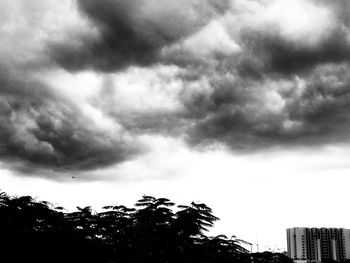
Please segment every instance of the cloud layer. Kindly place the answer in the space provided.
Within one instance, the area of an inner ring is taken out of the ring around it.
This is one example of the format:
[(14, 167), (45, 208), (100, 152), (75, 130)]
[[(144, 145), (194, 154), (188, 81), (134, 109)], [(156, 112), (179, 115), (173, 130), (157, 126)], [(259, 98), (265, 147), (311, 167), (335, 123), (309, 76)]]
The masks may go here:
[(106, 0), (98, 2), (91, 0), (78, 0), (77, 7), (83, 16), (88, 19), (97, 31), (95, 34), (77, 34), (78, 40), (52, 44), (50, 55), (61, 65), (70, 70), (77, 70), (87, 68), (105, 71), (114, 71), (134, 64), (144, 66), (157, 62), (162, 48), (191, 34), (208, 22), (218, 12), (223, 12), (225, 8), (224, 3), (217, 4), (210, 0), (202, 1), (191, 0), (187, 1), (183, 0), (174, 2), (169, 0), (157, 1), (153, 0), (149, 1), (143, 0), (120, 1)]
[[(221, 144), (234, 151), (264, 150), (272, 147), (311, 146), (335, 143), (348, 143), (349, 137), (350, 45), (349, 1), (277, 0), (214, 1), (182, 0), (178, 1), (162, 0), (105, 0), (49, 1), (25, 8), (25, 1), (19, 0), (9, 4), (0, 1), (0, 5), (13, 15), (5, 18), (1, 31), (4, 38), (0, 55), (4, 62), (0, 70), (1, 144), (1, 155), (3, 159), (45, 169), (66, 170), (94, 169), (127, 160), (142, 148), (137, 141), (138, 136), (151, 135), (175, 137), (186, 141), (188, 146), (193, 147)], [(98, 79), (92, 92), (87, 82), (79, 82), (79, 74), (88, 72)], [(76, 80), (66, 84), (62, 74)], [(23, 22), (11, 19), (16, 15), (21, 15)], [(53, 12), (59, 7), (61, 12)], [(105, 126), (102, 119), (109, 123)], [(60, 91), (57, 87), (66, 87)]]
[(57, 171), (84, 170), (102, 167), (117, 163), (129, 158), (137, 152), (136, 148), (122, 132), (113, 134), (98, 128), (68, 99), (54, 93), (41, 83), (31, 79), (26, 73), (19, 71), (12, 71), (1, 68), (0, 73), (0, 107), (1, 111), (0, 126), (0, 155), (3, 160), (15, 163), (19, 169), (25, 169), (27, 173), (30, 169), (44, 168)]

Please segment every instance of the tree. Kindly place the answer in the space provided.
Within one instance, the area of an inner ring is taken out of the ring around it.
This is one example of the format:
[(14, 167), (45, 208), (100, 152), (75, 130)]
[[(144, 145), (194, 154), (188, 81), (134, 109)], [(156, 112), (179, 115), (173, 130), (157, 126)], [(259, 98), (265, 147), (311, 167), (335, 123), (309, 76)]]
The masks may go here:
[[(211, 208), (202, 203), (192, 202), (189, 206), (183, 205), (178, 206), (175, 214), (172, 209), (176, 205), (167, 198), (157, 198), (150, 196), (144, 196), (136, 202), (134, 209), (122, 205), (104, 206), (102, 212), (94, 212), (90, 206), (83, 207), (77, 207), (77, 211), (65, 213), (62, 207), (53, 207), (50, 203), (36, 200), (30, 196), (14, 197), (9, 196), (5, 193), (0, 193), (0, 248), (0, 262), (108, 262), (141, 263), (152, 262), (166, 263), (224, 262), (249, 263), (249, 257), (246, 250), (240, 246), (239, 240), (234, 237), (229, 239), (223, 235), (210, 237), (205, 234), (218, 218), (214, 216)], [(291, 263), (284, 258), (262, 254), (257, 257), (257, 262), (268, 262), (275, 263), (280, 262)]]

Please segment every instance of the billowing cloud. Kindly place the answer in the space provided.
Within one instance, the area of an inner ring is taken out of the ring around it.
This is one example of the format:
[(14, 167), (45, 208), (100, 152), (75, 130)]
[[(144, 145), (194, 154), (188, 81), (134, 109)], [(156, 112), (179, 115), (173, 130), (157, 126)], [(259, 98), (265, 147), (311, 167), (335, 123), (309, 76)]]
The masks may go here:
[[(316, 1), (245, 1), (245, 4), (237, 3), (231, 14), (227, 14), (221, 20), (227, 31), (240, 48), (237, 52), (207, 61), (196, 60), (203, 67), (191, 66), (188, 76), (192, 76), (187, 83), (187, 92), (183, 99), (189, 114), (195, 119), (195, 124), (187, 131), (189, 143), (197, 145), (220, 142), (235, 150), (250, 150), (276, 146), (299, 145), (315, 145), (348, 141), (349, 120), (348, 115), (350, 82), (345, 72), (349, 71), (350, 46), (349, 37), (349, 27), (345, 22), (344, 13), (339, 12), (339, 7), (329, 2), (320, 3)], [(338, 2), (344, 8), (348, 7), (345, 2)], [(230, 29), (228, 25), (235, 26), (239, 29)], [(190, 89), (199, 85), (201, 88)]]
[[(57, 74), (49, 69), (54, 67), (47, 57), (44, 51), (48, 41), (59, 39), (65, 30), (74, 26), (80, 29), (84, 28), (84, 23), (79, 21), (69, 1), (58, 1), (54, 0), (44, 1), (40, 0), (30, 4), (26, 1), (16, 0), (11, 2), (5, 1), (0, 1), (1, 19), (0, 33), (2, 37), (0, 45), (0, 156), (1, 163), (27, 174), (37, 174), (40, 170), (64, 172), (83, 170), (93, 170), (117, 164), (131, 158), (136, 154), (142, 151), (142, 147), (136, 142), (132, 141), (133, 137), (118, 124), (108, 125), (101, 125), (102, 121), (95, 122), (97, 118), (88, 113), (76, 99), (74, 94), (61, 91), (58, 87), (64, 86), (65, 79), (61, 78), (54, 78)], [(72, 82), (67, 90), (79, 89), (77, 83)], [(62, 19), (60, 12), (68, 12), (66, 19)], [(96, 113), (97, 110), (89, 112)]]
[(211, 84), (216, 89), (209, 89), (205, 92), (201, 91), (186, 97), (185, 102), (189, 111), (194, 114), (193, 118), (197, 119), (196, 123), (189, 131), (189, 141), (193, 144), (204, 144), (221, 142), (235, 150), (251, 150), (277, 146), (305, 145), (316, 145), (349, 141), (349, 121), (348, 114), (350, 103), (349, 97), (350, 81), (346, 74), (350, 66), (342, 64), (337, 66), (331, 65), (317, 67), (308, 78), (297, 77), (285, 79), (266, 78), (259, 80), (236, 79), (231, 75), (222, 76)]
[(61, 65), (70, 70), (78, 70), (88, 68), (104, 71), (112, 71), (124, 68), (130, 65), (137, 65), (146, 66), (158, 61), (160, 50), (165, 46), (184, 38), (197, 30), (207, 23), (216, 14), (224, 11), (228, 1), (223, 1), (219, 4), (211, 0), (200, 1), (192, 0), (171, 1), (141, 0), (122, 1), (105, 0), (97, 2), (92, 0), (78, 0), (77, 6), (83, 16), (87, 18), (97, 32), (93, 34), (78, 34), (72, 38), (66, 39), (61, 43), (51, 44), (50, 56)]
[(17, 0), (10, 3), (0, 0), (1, 10), (8, 10), (1, 17), (0, 31), (3, 37), (0, 53), (3, 63), (0, 71), (1, 149), (2, 159), (30, 166), (59, 170), (84, 170), (107, 166), (127, 160), (142, 148), (137, 142), (131, 144), (131, 139), (154, 134), (183, 139), (191, 147), (221, 144), (235, 151), (247, 151), (277, 147), (317, 145), (328, 143), (343, 143), (349, 141), (349, 98), (350, 42), (349, 5), (347, 1), (283, 0), (239, 0), (215, 1), (182, 0), (178, 1), (162, 0), (111, 0), (43, 1), (30, 5), (23, 0)]
[[(248, 48), (253, 51), (259, 61), (262, 62), (261, 67), (258, 71), (265, 72), (274, 72), (284, 74), (302, 74), (308, 71), (318, 65), (326, 63), (340, 63), (349, 61), (350, 57), (350, 50), (348, 37), (346, 33), (343, 29), (339, 28), (339, 30), (332, 31), (319, 42), (313, 45), (306, 45), (302, 42), (296, 44), (282, 37), (281, 35), (275, 34), (256, 32), (250, 32), (243, 40)], [(249, 61), (243, 61), (243, 63), (251, 63)], [(255, 65), (251, 65), (253, 68)]]
[[(349, 80), (344, 73), (349, 69), (348, 61), (350, 53), (349, 30), (339, 6), (341, 2), (335, 3), (300, 0), (296, 1), (232, 1), (227, 10), (209, 21), (199, 29), (189, 35), (165, 44), (161, 49), (161, 56), (157, 58), (159, 63), (167, 65), (171, 64), (179, 69), (166, 77), (160, 76), (152, 82), (140, 79), (139, 88), (124, 84), (135, 92), (136, 96), (131, 96), (130, 105), (141, 105), (137, 98), (147, 88), (155, 103), (131, 114), (122, 114), (117, 102), (120, 98), (123, 86), (115, 80), (115, 98), (109, 94), (108, 112), (115, 118), (124, 122), (131, 129), (135, 129), (140, 133), (154, 132), (181, 135), (192, 145), (204, 145), (221, 143), (234, 150), (250, 150), (276, 146), (307, 145), (317, 145), (327, 143), (343, 142), (348, 140), (348, 126), (347, 122)], [(130, 74), (129, 79), (139, 76), (134, 69), (116, 75)], [(168, 94), (159, 106), (156, 102), (159, 94)], [(157, 85), (163, 86), (159, 91), (153, 92)], [(168, 105), (177, 105), (169, 111)], [(155, 67), (149, 69), (154, 71)]]
[(108, 131), (100, 129), (72, 103), (66, 98), (53, 92), (41, 83), (30, 78), (25, 72), (0, 67), (0, 107), (1, 111), (0, 126), (0, 155), (2, 160), (15, 165), (20, 169), (29, 168), (33, 170), (45, 168), (51, 170), (62, 171), (94, 169), (114, 164), (125, 160), (138, 152), (136, 145), (131, 144), (130, 138), (120, 130)]

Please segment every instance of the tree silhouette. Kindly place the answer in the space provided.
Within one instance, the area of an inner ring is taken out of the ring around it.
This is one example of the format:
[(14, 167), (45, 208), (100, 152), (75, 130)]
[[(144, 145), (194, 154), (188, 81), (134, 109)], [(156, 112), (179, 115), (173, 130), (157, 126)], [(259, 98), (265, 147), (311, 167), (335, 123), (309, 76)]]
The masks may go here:
[(178, 227), (179, 234), (185, 237), (197, 237), (203, 235), (204, 231), (208, 231), (208, 227), (212, 227), (214, 223), (218, 218), (213, 215), (212, 211), (209, 207), (202, 203), (198, 203), (192, 202), (190, 206), (180, 205), (178, 206), (181, 210), (176, 213), (177, 218), (176, 222), (176, 226)]
[[(205, 234), (218, 218), (214, 216), (211, 208), (202, 203), (193, 202), (189, 205), (181, 205), (177, 206), (167, 198), (157, 198), (150, 196), (144, 196), (136, 202), (135, 207), (131, 208), (122, 205), (104, 206), (101, 212), (95, 212), (89, 207), (77, 207), (77, 211), (67, 212), (61, 207), (55, 207), (46, 201), (38, 201), (29, 196), (12, 197), (3, 192), (0, 195), (0, 262), (105, 262), (142, 263), (153, 262), (157, 263), (198, 262), (233, 262), (250, 263), (250, 258), (246, 250), (240, 246), (240, 241), (233, 236), (230, 240), (224, 235), (210, 237)], [(285, 263), (291, 263), (281, 256), (260, 254), (256, 256), (256, 262), (270, 262), (275, 263), (279, 260)]]

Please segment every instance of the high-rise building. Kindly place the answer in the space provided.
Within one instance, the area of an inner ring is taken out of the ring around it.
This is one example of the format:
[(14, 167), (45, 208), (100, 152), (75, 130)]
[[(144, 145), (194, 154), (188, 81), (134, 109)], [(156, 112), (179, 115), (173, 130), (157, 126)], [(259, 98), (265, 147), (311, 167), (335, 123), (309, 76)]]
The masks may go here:
[(287, 242), (288, 256), (295, 260), (305, 260), (311, 262), (322, 262), (326, 260), (331, 260), (340, 261), (350, 259), (350, 229), (336, 228), (312, 228), (296, 227), (287, 229)]

